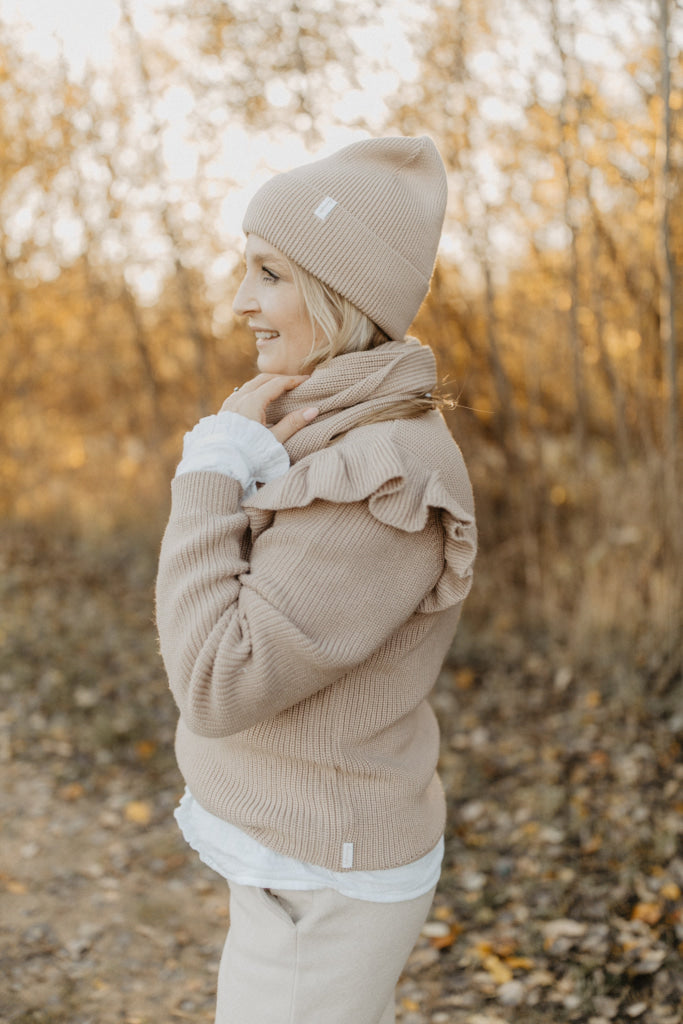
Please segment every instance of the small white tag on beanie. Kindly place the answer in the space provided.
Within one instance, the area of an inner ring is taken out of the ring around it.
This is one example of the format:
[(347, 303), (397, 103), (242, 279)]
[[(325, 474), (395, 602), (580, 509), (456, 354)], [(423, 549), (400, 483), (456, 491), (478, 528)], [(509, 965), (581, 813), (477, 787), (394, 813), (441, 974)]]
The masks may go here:
[(342, 867), (346, 869), (353, 867), (354, 851), (354, 844), (349, 842), (344, 842), (342, 845)]
[(314, 212), (315, 216), (324, 221), (337, 204), (337, 201), (328, 195), (319, 205)]

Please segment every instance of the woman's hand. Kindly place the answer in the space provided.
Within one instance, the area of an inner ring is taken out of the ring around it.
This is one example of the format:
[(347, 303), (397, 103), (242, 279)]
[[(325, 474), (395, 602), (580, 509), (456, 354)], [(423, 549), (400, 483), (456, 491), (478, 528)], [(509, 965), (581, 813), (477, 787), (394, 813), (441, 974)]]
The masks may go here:
[[(289, 376), (285, 375), (263, 373), (248, 381), (227, 398), (222, 406), (221, 411), (231, 411), (266, 425), (266, 407), (285, 392), (293, 389), (307, 379), (308, 375)], [(277, 440), (282, 444), (304, 426), (312, 421), (318, 414), (319, 409), (312, 407), (290, 413), (270, 428)]]

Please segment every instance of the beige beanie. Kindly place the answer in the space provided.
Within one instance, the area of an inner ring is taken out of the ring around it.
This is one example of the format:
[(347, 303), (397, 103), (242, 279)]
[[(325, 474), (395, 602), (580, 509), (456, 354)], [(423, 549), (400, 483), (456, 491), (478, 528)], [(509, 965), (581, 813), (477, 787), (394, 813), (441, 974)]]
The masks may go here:
[(258, 191), (248, 206), (243, 223), (243, 230), (261, 237), (354, 304), (393, 339), (402, 340), (428, 291), (445, 211), (447, 192), (445, 169), (434, 143), (426, 136), (415, 138), (394, 137), (365, 140), (348, 146), (330, 156), (275, 176)]

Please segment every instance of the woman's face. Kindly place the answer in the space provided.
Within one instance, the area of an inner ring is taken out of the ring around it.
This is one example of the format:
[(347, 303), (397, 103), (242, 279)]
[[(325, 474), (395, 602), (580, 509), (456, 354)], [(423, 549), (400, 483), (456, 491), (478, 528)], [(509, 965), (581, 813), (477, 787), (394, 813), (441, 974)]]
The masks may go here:
[(258, 236), (250, 234), (247, 239), (245, 255), (246, 263), (245, 273), (232, 305), (236, 314), (248, 317), (248, 325), (255, 335), (258, 353), (257, 366), (260, 372), (291, 375), (300, 373), (303, 361), (315, 346), (313, 326), (301, 300), (286, 259), (280, 251)]

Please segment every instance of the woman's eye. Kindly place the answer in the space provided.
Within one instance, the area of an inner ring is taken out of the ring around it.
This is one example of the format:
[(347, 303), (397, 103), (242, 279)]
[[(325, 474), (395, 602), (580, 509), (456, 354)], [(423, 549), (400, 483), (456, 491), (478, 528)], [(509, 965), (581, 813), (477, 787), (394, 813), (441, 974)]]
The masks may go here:
[(264, 282), (270, 283), (274, 283), (279, 280), (278, 275), (277, 275), (266, 267), (264, 265), (262, 268), (264, 275)]

